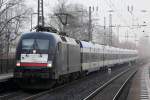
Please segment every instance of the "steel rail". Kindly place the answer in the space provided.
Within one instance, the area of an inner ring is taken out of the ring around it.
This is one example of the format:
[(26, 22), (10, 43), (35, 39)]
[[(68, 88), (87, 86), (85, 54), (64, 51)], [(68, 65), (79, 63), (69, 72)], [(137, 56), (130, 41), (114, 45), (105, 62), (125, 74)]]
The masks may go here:
[(19, 93), (17, 92), (19, 91), (10, 93), (0, 96), (0, 100), (8, 100), (6, 99), (10, 98), (15, 95), (15, 96)]
[(136, 74), (137, 70), (135, 71), (128, 77), (124, 83), (120, 88), (116, 94), (113, 98), (113, 100), (118, 100), (118, 99), (120, 96), (123, 90), (127, 84), (132, 78), (135, 74)]
[(104, 84), (98, 88), (89, 95), (82, 100), (91, 100), (94, 96), (95, 98), (95, 94), (96, 95), (101, 91), (107, 86), (113, 82), (115, 80), (121, 76), (125, 73), (129, 71), (131, 68), (128, 68), (128, 69), (120, 73), (114, 77), (112, 78)]
[(23, 99), (24, 100), (33, 100), (41, 96), (54, 91), (65, 87), (71, 84), (73, 84), (79, 81), (86, 79), (88, 77), (83, 77), (83, 78), (76, 80), (73, 81), (60, 86), (55, 88), (53, 88), (49, 90), (47, 90), (43, 92), (38, 93), (34, 95), (32, 95)]

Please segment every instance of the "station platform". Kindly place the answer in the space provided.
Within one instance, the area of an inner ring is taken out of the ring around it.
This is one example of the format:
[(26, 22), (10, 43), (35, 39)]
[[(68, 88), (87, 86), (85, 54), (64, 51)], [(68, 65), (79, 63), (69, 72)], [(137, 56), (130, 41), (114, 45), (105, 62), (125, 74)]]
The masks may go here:
[(3, 74), (0, 74), (0, 82), (3, 82), (8, 80), (9, 79), (13, 78), (13, 73), (7, 73)]
[(141, 66), (136, 74), (133, 78), (133, 80), (131, 84), (130, 90), (128, 95), (127, 100), (150, 100), (150, 73), (149, 75), (150, 71), (150, 63), (148, 64), (144, 64), (146, 65)]

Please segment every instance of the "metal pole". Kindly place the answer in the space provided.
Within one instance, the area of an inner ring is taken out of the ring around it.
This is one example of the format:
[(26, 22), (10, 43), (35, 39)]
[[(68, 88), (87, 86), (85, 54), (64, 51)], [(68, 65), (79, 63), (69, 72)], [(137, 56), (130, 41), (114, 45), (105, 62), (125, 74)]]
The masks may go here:
[(128, 32), (130, 31), (127, 31), (127, 41), (128, 43), (128, 39), (129, 35)]
[(91, 30), (91, 26), (92, 22), (91, 17), (91, 5), (89, 8), (89, 26), (88, 30), (89, 34), (89, 41), (92, 41)]
[(136, 32), (135, 34), (135, 50), (136, 48)]
[(106, 44), (106, 17), (104, 17), (104, 42), (103, 40), (105, 46)]
[(39, 18), (40, 20), (39, 15), (39, 10), (40, 0), (38, 0), (38, 12), (37, 10), (38, 14), (37, 18), (38, 16), (37, 20), (38, 18), (37, 23), (38, 27), (39, 25)]
[[(37, 10), (38, 14), (38, 22), (37, 26), (38, 24), (37, 31), (41, 31), (42, 30), (38, 28), (42, 27), (44, 27), (44, 18), (43, 5), (43, 0), (38, 0), (38, 12)], [(40, 27), (39, 27), (39, 26), (40, 26)]]
[(32, 13), (31, 16), (31, 27), (30, 31), (32, 31)]
[[(104, 34), (103, 41), (104, 43), (102, 44), (106, 45), (106, 17), (104, 17)], [(105, 65), (104, 66), (105, 62), (104, 64), (105, 57), (105, 53), (103, 53), (103, 68)], [(105, 46), (103, 46), (103, 52), (105, 50)]]
[(31, 27), (30, 31), (32, 31), (33, 27), (32, 28), (33, 24), (33, 15), (35, 14), (39, 14), (37, 13), (32, 13), (31, 16), (31, 26), (29, 27)]
[(109, 44), (111, 47), (112, 45), (112, 15), (110, 11), (109, 18), (109, 41), (110, 39)]
[[(120, 39), (119, 41), (119, 33), (120, 25), (117, 26), (117, 32), (118, 38), (118, 42), (119, 44)], [(118, 45), (118, 46), (119, 46), (120, 45)]]
[(42, 25), (44, 28), (44, 17), (43, 4), (43, 0), (41, 0), (41, 5), (42, 17)]
[[(4, 73), (7, 72), (8, 66), (8, 54), (9, 50), (8, 52), (9, 46), (9, 35), (8, 37), (9, 32), (8, 25), (10, 24), (9, 22), (7, 26), (6, 27), (6, 31), (7, 29), (6, 33), (6, 37), (5, 37), (7, 41), (6, 44), (6, 54), (7, 58), (5, 64), (5, 65), (4, 68), (5, 66)], [(6, 20), (8, 20), (8, 10), (6, 10)], [(7, 3), (6, 5), (6, 9), (8, 7)]]

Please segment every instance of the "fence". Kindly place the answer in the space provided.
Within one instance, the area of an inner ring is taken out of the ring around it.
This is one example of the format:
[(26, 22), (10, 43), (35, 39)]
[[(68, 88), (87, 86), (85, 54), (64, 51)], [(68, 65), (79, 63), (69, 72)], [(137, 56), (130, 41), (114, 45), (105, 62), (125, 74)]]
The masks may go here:
[(6, 54), (0, 55), (0, 74), (5, 73), (13, 72), (13, 70), (15, 66), (15, 55), (16, 54), (12, 53), (7, 55)]

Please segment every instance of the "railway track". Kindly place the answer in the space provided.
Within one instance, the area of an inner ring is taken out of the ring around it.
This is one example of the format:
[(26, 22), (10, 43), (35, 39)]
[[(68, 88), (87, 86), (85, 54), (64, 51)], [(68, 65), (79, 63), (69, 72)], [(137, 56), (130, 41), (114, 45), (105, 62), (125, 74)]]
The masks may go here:
[(18, 92), (9, 92), (11, 93), (7, 93), (0, 96), (0, 100), (6, 100), (16, 95), (17, 95)]
[(5, 94), (0, 96), (0, 100), (22, 100), (31, 96), (32, 95), (38, 94), (40, 92), (31, 92), (33, 93), (29, 92), (21, 91), (15, 91), (17, 92), (13, 92)]
[[(71, 91), (66, 88), (70, 88), (71, 87), (73, 89), (77, 89), (73, 87), (70, 86), (73, 84), (79, 84), (81, 80), (77, 80), (76, 82), (72, 82), (68, 84), (55, 88), (47, 91), (42, 92), (38, 94), (33, 95), (22, 100), (45, 100), (50, 99), (57, 100), (55, 99), (59, 100), (57, 99), (64, 100), (70, 100), (75, 99), (73, 100), (77, 99), (81, 100), (82, 99), (85, 97), (85, 93), (83, 96), (81, 93), (81, 96), (77, 98), (76, 98), (74, 93), (72, 93), (73, 95), (66, 98), (65, 98), (61, 98), (62, 94), (64, 97), (66, 97), (66, 95), (67, 94), (67, 95), (71, 95), (70, 94), (68, 91), (72, 92), (72, 89)], [(129, 67), (126, 71), (122, 72), (121, 73), (121, 74), (125, 73), (131, 69)], [(80, 92), (84, 91), (86, 90), (81, 89)], [(59, 98), (59, 94), (61, 94), (61, 95)], [(83, 88), (86, 89), (87, 89), (87, 87)], [(63, 95), (64, 91), (66, 94), (64, 94)], [(43, 96), (47, 96), (48, 97), (46, 97)], [(44, 98), (43, 98), (41, 97), (45, 97)], [(118, 74), (117, 76), (119, 76)], [(78, 97), (78, 94), (77, 95)]]
[[(57, 87), (52, 88), (52, 89), (40, 92), (32, 93), (30, 93), (30, 91), (25, 92), (23, 91), (18, 91), (18, 89), (15, 91), (10, 92), (2, 94), (0, 94), (0, 100), (32, 100), (37, 98), (43, 95), (54, 91), (62, 88), (68, 85), (70, 85), (81, 80), (81, 79), (77, 79), (79, 80), (76, 80), (72, 82), (62, 85), (61, 85)], [(87, 78), (85, 77), (83, 78), (82, 79), (83, 79)]]
[[(57, 87), (55, 87), (49, 90), (37, 92), (30, 93), (30, 92), (23, 91), (19, 89), (18, 91), (13, 91), (9, 93), (8, 93), (1, 95), (0, 93), (0, 100), (46, 100), (48, 99), (59, 100), (77, 100), (75, 99), (80, 100), (82, 99), (87, 100), (89, 99), (86, 99), (91, 92), (92, 91), (96, 90), (98, 86), (102, 86), (104, 87), (102, 88), (109, 86), (115, 79), (117, 79), (126, 73), (131, 70), (131, 67), (121, 67), (123, 68), (113, 69), (111, 74), (106, 73), (108, 72), (103, 72), (90, 75), (88, 75), (88, 76), (74, 81)], [(120, 92), (118, 92), (118, 95), (120, 95)], [(101, 99), (104, 100), (109, 100), (107, 99)], [(94, 85), (94, 84), (97, 85), (97, 87), (95, 86)], [(100, 76), (103, 78), (99, 78)], [(97, 77), (99, 77), (98, 78), (94, 78)], [(96, 82), (95, 83), (91, 83), (94, 82)], [(122, 91), (121, 88), (120, 91)], [(116, 97), (118, 97), (117, 94)], [(116, 99), (115, 99), (113, 100), (118, 100)], [(99, 81), (97, 82), (94, 81)], [(61, 98), (64, 97), (66, 98)], [(104, 80), (105, 78), (105, 82)], [(88, 88), (89, 86), (89, 90)], [(101, 89), (103, 90), (105, 89)], [(119, 73), (121, 74), (118, 74)], [(101, 81), (102, 80), (104, 81)], [(107, 84), (109, 85), (106, 85)], [(77, 88), (78, 87), (80, 88)]]
[(116, 94), (113, 98), (113, 100), (119, 100), (119, 97), (120, 99), (122, 94), (123, 96), (123, 89), (125, 89), (125, 88), (131, 80), (136, 73), (138, 71), (133, 72), (129, 77), (128, 77), (124, 83), (120, 88)]
[(32, 95), (28, 97), (23, 99), (24, 100), (34, 100), (38, 98), (39, 97), (44, 95), (55, 91), (66, 87), (67, 86), (72, 85), (70, 84), (75, 84), (77, 82), (81, 80), (86, 79), (86, 77), (84, 77), (84, 78), (76, 80), (72, 82), (59, 86), (46, 91), (38, 93), (39, 94)]
[[(125, 100), (124, 96), (123, 95), (123, 90), (135, 74), (137, 72), (137, 68), (135, 71), (132, 71), (136, 68), (132, 68), (134, 69), (130, 70), (129, 69), (123, 72), (122, 72), (114, 77), (103, 85), (98, 88), (94, 91), (89, 94), (91, 95), (89, 95), (82, 100), (100, 100), (98, 99), (103, 100)], [(126, 80), (123, 79), (124, 77)], [(122, 98), (122, 99), (119, 98), (123, 97)], [(124, 80), (119, 80), (122, 79)], [(115, 85), (119, 85), (117, 86)], [(120, 82), (121, 81), (123, 82)], [(120, 85), (120, 88), (119, 86)]]
[(35, 94), (40, 92), (36, 91), (30, 91), (32, 92), (28, 91), (24, 91), (17, 86), (13, 81), (14, 80), (10, 79), (5, 81), (0, 82), (0, 100), (22, 100), (24, 98), (28, 97), (32, 95), (36, 95)]

